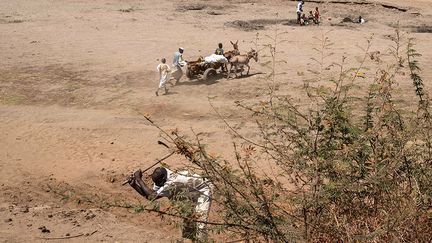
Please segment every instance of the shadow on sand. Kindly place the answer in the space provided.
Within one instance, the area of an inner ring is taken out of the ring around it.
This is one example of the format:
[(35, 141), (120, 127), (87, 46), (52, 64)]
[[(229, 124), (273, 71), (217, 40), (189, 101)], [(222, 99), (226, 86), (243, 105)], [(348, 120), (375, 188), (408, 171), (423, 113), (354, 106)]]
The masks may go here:
[(243, 74), (245, 75), (236, 74), (239, 76), (235, 77), (234, 73), (231, 73), (230, 76), (230, 80), (235, 79), (242, 79), (252, 77), (256, 75), (265, 74), (262, 72), (256, 72), (258, 73)]
[(226, 74), (224, 73), (219, 73), (206, 80), (200, 79), (190, 79), (186, 81), (181, 81), (175, 84), (175, 86), (186, 85), (212, 85), (218, 83), (220, 79), (221, 80), (226, 79)]
[(246, 74), (242, 75), (238, 74), (236, 78), (234, 74), (235, 73), (231, 73), (229, 79), (227, 79), (226, 73), (219, 73), (216, 75), (206, 80), (200, 79), (192, 79), (184, 81), (180, 81), (173, 86), (180, 86), (185, 85), (189, 86), (196, 85), (211, 85), (221, 82), (219, 81), (229, 80), (242, 79), (252, 77), (256, 75), (265, 74), (261, 72), (256, 72), (258, 73), (251, 73), (247, 75)]

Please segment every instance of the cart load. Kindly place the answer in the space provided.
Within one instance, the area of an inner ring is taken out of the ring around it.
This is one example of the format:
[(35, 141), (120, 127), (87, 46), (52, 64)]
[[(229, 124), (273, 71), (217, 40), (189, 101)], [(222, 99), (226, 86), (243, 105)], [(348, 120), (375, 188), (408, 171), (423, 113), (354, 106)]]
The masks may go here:
[(213, 77), (217, 74), (217, 70), (224, 66), (229, 61), (223, 55), (219, 55), (213, 54), (209, 56), (204, 58), (203, 57), (199, 57), (197, 61), (188, 61), (187, 63), (187, 67), (186, 76), (190, 79), (198, 78), (202, 78), (203, 80), (207, 80), (212, 77)]

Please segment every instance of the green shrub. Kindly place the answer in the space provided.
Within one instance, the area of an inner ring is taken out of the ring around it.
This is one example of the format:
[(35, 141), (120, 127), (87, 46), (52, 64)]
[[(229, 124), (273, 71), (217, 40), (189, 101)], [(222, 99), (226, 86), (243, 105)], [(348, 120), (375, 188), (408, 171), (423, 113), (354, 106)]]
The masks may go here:
[[(176, 131), (165, 136), (185, 156), (215, 184), (215, 191), (217, 230), (256, 241), (267, 240), (278, 242), (297, 241), (400, 241), (429, 241), (432, 237), (432, 130), (428, 96), (421, 78), (419, 65), (416, 59), (419, 55), (414, 49), (413, 41), (409, 40), (404, 54), (400, 33), (396, 30), (395, 43), (390, 50), (394, 57), (394, 63), (378, 64), (373, 84), (369, 86), (366, 97), (359, 99), (353, 89), (358, 73), (363, 71), (365, 62), (370, 56), (371, 39), (367, 41), (364, 56), (358, 68), (345, 68), (345, 56), (340, 64), (330, 64), (339, 67), (339, 73), (327, 82), (309, 82), (304, 86), (310, 105), (305, 108), (284, 95), (277, 95), (273, 89), (267, 101), (252, 105), (237, 103), (239, 107), (246, 109), (257, 123), (261, 137), (260, 141), (251, 141), (232, 128), (233, 133), (239, 138), (234, 143), (236, 162), (230, 162), (208, 155), (199, 138), (191, 140), (181, 135)], [(418, 101), (413, 111), (401, 108), (395, 98), (394, 85), (403, 72), (409, 73)], [(327, 37), (323, 37), (319, 67), (315, 81), (327, 76), (322, 73), (328, 69), (325, 63), (329, 46)], [(268, 168), (262, 171), (263, 160)]]

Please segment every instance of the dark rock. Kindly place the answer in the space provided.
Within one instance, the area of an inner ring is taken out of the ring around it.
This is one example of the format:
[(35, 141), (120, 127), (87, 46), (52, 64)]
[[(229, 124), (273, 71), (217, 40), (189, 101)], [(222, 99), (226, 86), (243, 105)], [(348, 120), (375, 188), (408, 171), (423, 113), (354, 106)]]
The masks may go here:
[(50, 233), (50, 230), (45, 227), (46, 226), (42, 226), (37, 229), (41, 230), (42, 233)]

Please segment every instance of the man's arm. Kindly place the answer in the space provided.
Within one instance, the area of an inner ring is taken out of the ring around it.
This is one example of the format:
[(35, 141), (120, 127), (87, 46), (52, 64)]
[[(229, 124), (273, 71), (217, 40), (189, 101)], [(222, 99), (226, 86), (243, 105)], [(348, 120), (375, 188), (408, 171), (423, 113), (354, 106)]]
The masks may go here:
[(141, 195), (149, 200), (155, 200), (161, 198), (161, 196), (158, 196), (155, 191), (151, 189), (146, 185), (142, 179), (142, 174), (141, 170), (138, 170), (134, 172), (130, 181), (129, 182), (130, 185)]
[(178, 59), (178, 63), (182, 66), (185, 65), (185, 62), (182, 55), (180, 55)]

